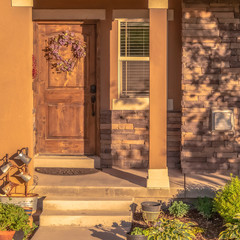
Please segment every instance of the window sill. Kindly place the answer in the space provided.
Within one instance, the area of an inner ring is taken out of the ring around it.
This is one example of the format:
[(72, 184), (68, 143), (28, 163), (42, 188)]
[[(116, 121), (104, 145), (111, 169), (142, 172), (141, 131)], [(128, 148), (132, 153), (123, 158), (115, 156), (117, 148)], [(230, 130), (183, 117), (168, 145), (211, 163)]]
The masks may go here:
[(113, 99), (112, 106), (112, 110), (149, 110), (149, 98), (125, 98), (120, 99)]

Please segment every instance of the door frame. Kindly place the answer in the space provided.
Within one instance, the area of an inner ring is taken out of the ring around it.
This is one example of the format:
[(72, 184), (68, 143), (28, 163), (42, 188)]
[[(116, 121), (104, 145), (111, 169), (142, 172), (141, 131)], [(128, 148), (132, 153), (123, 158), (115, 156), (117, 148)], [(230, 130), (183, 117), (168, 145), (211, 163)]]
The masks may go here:
[(96, 65), (95, 73), (96, 85), (97, 89), (96, 94), (96, 114), (95, 129), (96, 133), (95, 142), (95, 155), (100, 156), (100, 100), (100, 53), (99, 48), (100, 44), (99, 29), (99, 20), (80, 20), (78, 21), (33, 21), (33, 55), (32, 64), (33, 69), (36, 73), (35, 77), (33, 76), (32, 88), (33, 92), (33, 151), (34, 155), (40, 154), (36, 151), (37, 141), (37, 137), (36, 139), (37, 131), (36, 121), (37, 105), (38, 91), (39, 86), (38, 63), (38, 59), (39, 59), (37, 54), (38, 50), (37, 28), (38, 24), (52, 24), (56, 23), (61, 25), (68, 24), (75, 24), (94, 25), (96, 38), (95, 41), (96, 44), (95, 49), (95, 67)]

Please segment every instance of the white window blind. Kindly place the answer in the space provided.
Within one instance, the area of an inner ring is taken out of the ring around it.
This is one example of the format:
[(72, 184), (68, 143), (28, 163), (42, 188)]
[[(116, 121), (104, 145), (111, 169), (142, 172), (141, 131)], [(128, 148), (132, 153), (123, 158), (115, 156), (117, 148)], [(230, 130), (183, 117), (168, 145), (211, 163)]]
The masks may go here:
[(119, 61), (120, 73), (121, 97), (148, 96), (149, 94), (149, 22), (136, 22), (120, 21), (119, 25), (120, 31)]

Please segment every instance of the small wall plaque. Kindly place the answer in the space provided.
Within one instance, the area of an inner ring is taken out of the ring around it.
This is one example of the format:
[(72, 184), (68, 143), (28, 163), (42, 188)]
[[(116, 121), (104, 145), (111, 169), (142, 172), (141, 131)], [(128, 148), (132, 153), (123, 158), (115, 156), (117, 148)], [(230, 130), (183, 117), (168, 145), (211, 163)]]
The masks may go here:
[(212, 113), (212, 130), (215, 131), (233, 131), (234, 129), (233, 111), (234, 110), (213, 110)]

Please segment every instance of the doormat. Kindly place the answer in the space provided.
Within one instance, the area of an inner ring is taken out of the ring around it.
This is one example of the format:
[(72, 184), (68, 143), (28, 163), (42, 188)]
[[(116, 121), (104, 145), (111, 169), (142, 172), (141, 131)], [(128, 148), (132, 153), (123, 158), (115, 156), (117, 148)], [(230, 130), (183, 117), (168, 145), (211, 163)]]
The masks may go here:
[(71, 176), (74, 175), (84, 175), (93, 174), (98, 172), (100, 171), (96, 169), (80, 168), (49, 168), (37, 167), (39, 168), (35, 168), (35, 171), (39, 173), (51, 175)]

